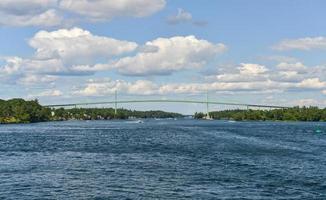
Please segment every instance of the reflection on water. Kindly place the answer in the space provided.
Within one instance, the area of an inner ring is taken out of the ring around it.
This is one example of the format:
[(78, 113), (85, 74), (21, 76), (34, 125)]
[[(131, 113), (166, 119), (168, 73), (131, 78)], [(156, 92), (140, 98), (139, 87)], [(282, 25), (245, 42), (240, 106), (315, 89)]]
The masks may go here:
[(318, 199), (326, 199), (326, 123), (320, 123), (227, 122), (211, 121), (178, 120), (147, 120), (143, 121), (110, 121), (45, 123), (26, 125), (0, 125), (0, 199), (159, 199)]

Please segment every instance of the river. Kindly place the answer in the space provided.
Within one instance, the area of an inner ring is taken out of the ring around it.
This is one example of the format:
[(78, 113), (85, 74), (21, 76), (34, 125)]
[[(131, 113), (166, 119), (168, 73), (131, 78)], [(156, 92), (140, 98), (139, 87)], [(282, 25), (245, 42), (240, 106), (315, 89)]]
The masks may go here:
[(317, 199), (326, 200), (326, 123), (247, 122), (179, 120), (144, 120), (144, 124), (133, 121), (76, 121), (15, 125), (0, 125), (0, 199), (156, 199)]

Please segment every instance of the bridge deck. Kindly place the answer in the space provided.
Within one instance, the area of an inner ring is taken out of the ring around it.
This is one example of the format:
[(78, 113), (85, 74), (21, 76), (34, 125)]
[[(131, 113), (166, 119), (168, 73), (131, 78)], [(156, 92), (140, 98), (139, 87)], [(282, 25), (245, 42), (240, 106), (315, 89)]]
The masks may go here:
[(289, 107), (284, 106), (266, 105), (253, 104), (233, 103), (221, 102), (211, 101), (207, 101), (187, 100), (121, 100), (117, 101), (112, 101), (98, 102), (82, 103), (62, 104), (46, 105), (45, 107), (53, 108), (64, 107), (86, 106), (94, 105), (113, 104), (122, 104), (143, 103), (183, 103), (200, 104), (219, 105), (240, 106), (250, 107), (265, 108), (269, 108), (280, 109), (291, 108)]

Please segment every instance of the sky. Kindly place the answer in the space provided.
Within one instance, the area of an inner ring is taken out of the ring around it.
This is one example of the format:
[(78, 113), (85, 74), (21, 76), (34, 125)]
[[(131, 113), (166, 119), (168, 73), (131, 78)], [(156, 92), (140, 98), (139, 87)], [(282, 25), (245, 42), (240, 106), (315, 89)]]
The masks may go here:
[[(20, 98), (29, 99), (38, 99), (42, 105), (82, 102), (109, 101), (114, 99), (114, 92), (118, 91), (119, 100), (140, 99), (183, 99), (204, 100), (208, 90), (209, 100), (238, 103), (250, 103), (289, 106), (326, 106), (326, 31), (324, 25), (326, 1), (321, 0), (185, 0), (0, 0), (0, 99)], [(204, 105), (156, 104), (122, 105), (126, 108), (145, 110), (160, 109), (190, 114), (204, 110)], [(226, 109), (230, 107), (212, 106), (211, 110)]]

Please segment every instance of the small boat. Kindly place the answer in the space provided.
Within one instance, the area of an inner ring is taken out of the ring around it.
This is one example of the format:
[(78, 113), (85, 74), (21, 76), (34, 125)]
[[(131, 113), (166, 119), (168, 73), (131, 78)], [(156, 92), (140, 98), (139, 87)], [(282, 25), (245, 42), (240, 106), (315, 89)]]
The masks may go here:
[(134, 124), (141, 124), (145, 122), (141, 120), (135, 120), (133, 121), (128, 121), (125, 123)]

